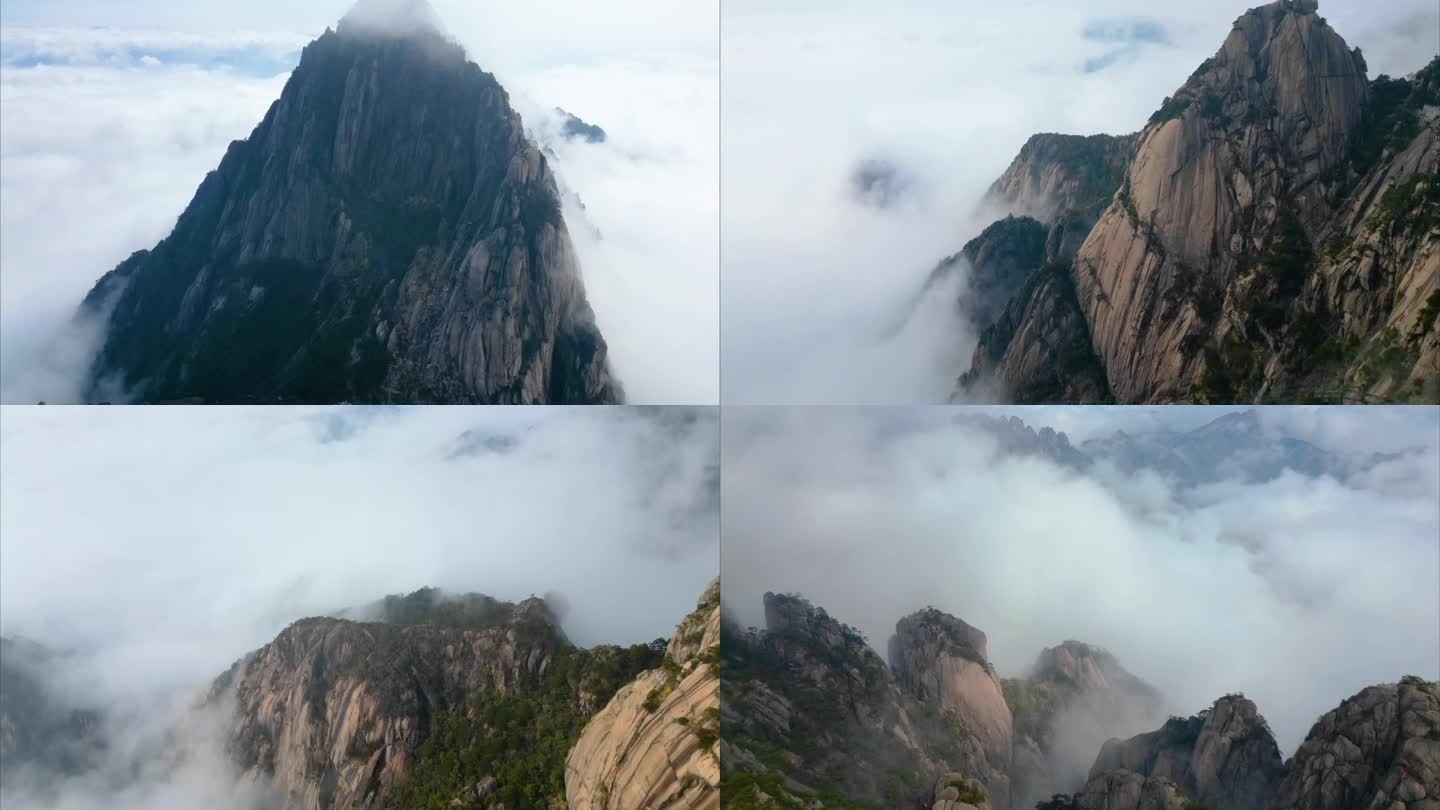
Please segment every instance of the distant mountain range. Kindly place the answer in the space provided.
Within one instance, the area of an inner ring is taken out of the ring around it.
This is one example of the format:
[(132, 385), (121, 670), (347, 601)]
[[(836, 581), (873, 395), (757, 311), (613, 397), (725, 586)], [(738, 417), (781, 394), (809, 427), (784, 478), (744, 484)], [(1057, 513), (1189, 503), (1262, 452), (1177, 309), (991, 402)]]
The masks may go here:
[(1405, 453), (1376, 453), (1360, 459), (1345, 457), (1302, 439), (1286, 436), (1264, 426), (1257, 410), (1231, 412), (1193, 430), (1163, 429), (1132, 434), (1122, 430), (1074, 445), (1066, 434), (1049, 428), (1034, 429), (1017, 417), (1002, 418), (961, 414), (954, 421), (977, 428), (998, 439), (1003, 452), (1039, 456), (1077, 470), (1087, 470), (1101, 462), (1127, 473), (1149, 470), (1184, 488), (1222, 481), (1263, 483), (1289, 473), (1313, 478), (1327, 476), (1343, 481), (1382, 462), (1400, 459)]

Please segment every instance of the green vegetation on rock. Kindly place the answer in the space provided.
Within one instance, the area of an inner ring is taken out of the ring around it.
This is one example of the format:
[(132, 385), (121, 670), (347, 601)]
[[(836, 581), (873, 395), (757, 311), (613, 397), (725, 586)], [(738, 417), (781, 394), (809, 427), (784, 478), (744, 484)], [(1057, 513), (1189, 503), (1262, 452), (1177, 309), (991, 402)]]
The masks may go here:
[(787, 788), (784, 777), (777, 773), (754, 773), (738, 771), (723, 774), (720, 782), (721, 806), (726, 810), (868, 810), (864, 804), (848, 800), (833, 791), (811, 792)]
[(498, 782), (490, 799), (511, 808), (544, 808), (557, 799), (564, 803), (564, 762), (589, 717), (585, 705), (603, 706), (621, 686), (660, 663), (652, 645), (634, 645), (628, 648), (600, 647), (590, 650), (564, 648), (553, 657), (540, 684), (508, 695), (487, 688), (466, 707), (440, 713), (433, 719), (430, 733), (417, 751), (410, 777), (387, 792), (384, 807), (402, 810), (448, 810), (453, 806), (469, 806), (464, 797), (489, 776)]
[(1187, 97), (1166, 97), (1161, 106), (1150, 118), (1148, 122), (1151, 126), (1179, 118), (1192, 105), (1192, 100)]
[(978, 805), (986, 801), (986, 795), (980, 787), (963, 778), (957, 778), (949, 781), (946, 786), (956, 788), (959, 792), (958, 798), (960, 802), (974, 805)]
[(1353, 134), (1347, 162), (1336, 168), (1331, 179), (1338, 181), (1340, 194), (1348, 193), (1354, 182), (1374, 168), (1387, 153), (1404, 147), (1419, 134), (1421, 127), (1419, 112), (1423, 106), (1440, 104), (1440, 57), (1436, 57), (1411, 80), (1395, 78), (1382, 74), (1370, 83), (1370, 103), (1360, 124)]

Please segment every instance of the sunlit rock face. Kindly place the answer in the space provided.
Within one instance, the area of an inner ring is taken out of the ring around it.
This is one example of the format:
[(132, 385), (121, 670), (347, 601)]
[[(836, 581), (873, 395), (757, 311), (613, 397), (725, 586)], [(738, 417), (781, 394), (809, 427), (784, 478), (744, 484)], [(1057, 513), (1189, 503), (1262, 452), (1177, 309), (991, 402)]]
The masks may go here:
[(720, 807), (719, 708), (720, 679), (717, 664), (720, 639), (720, 588), (718, 579), (702, 594), (696, 609), (678, 626), (667, 647), (667, 667), (646, 672), (630, 684), (621, 688), (607, 705), (593, 717), (566, 760), (566, 797), (570, 810), (606, 810), (616, 808), (694, 810), (716, 810)]
[(1440, 805), (1440, 683), (1408, 679), (1402, 683), (1368, 687), (1320, 718), (1287, 765), (1286, 774), (1277, 791), (1274, 810), (1340, 810), (1345, 807), (1366, 810), (1419, 810)]
[(1283, 772), (1282, 758), (1274, 738), (1253, 701), (1237, 694), (1219, 699), (1208, 711), (1191, 719), (1174, 718), (1159, 730), (1124, 740), (1111, 740), (1104, 745), (1091, 771), (1091, 779), (1117, 769), (1133, 771), (1144, 776), (1166, 778), (1176, 783), (1199, 802), (1235, 810), (1266, 810)]
[[(1240, 15), (1226, 40), (1159, 109), (1139, 134), (1110, 140), (1051, 135), (1033, 137), (987, 198), (992, 205), (1052, 223), (1043, 256), (1023, 273), (1007, 275), (1006, 302), (988, 301), (969, 369), (959, 376), (954, 398), (1022, 402), (1440, 402), (1440, 220), (1434, 215), (1440, 196), (1440, 58), (1407, 79), (1367, 78), (1366, 62), (1317, 12), (1318, 3), (1279, 0)], [(1091, 208), (1101, 188), (1105, 202)]]
[(1185, 399), (1198, 378), (1200, 355), (1185, 338), (1212, 327), (1217, 313), (1209, 312), (1202, 298), (1223, 293), (1242, 272), (1243, 257), (1276, 238), (1287, 217), (1314, 229), (1325, 221), (1330, 209), (1318, 181), (1345, 157), (1352, 133), (1360, 122), (1369, 93), (1363, 63), (1323, 20), (1279, 2), (1243, 14), (1216, 56), (1206, 62), (1156, 115), (1142, 135), (1122, 189), (1075, 259), (1077, 292), (1115, 397), (1124, 402)]
[(240, 661), (212, 685), (210, 702), (233, 699), (235, 710), (227, 731), (226, 748), (240, 770), (242, 782), (273, 787), (287, 810), (376, 806), (412, 769), (435, 716), (464, 708), (472, 698), (488, 691), (513, 696), (536, 688), (554, 656), (567, 643), (542, 600), (533, 599), (504, 607), (504, 620), (494, 616), (480, 629), (436, 623), (402, 624), (319, 618), (297, 621), (269, 644)]

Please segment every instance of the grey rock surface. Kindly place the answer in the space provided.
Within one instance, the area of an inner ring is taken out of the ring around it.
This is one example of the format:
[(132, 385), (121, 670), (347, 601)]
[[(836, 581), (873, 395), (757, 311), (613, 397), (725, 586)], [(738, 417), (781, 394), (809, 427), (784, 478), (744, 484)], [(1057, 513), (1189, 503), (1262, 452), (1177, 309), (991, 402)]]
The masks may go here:
[(1273, 810), (1431, 810), (1440, 806), (1440, 683), (1413, 681), (1366, 688), (1320, 718), (1289, 762), (1272, 806)]
[[(149, 251), (140, 251), (99, 281), (84, 308), (106, 318), (106, 335), (93, 371), (92, 399), (110, 399), (115, 391), (142, 402), (614, 403), (623, 400), (584, 289), (550, 163), (528, 139), (504, 89), (431, 24), (427, 4), (380, 0), (362, 5), (338, 27), (307, 46), (283, 93), (248, 139), (233, 143), (217, 169), (207, 176), (170, 235)], [(415, 24), (407, 28), (368, 23), (395, 14)]]
[(1208, 712), (1189, 719), (1174, 718), (1158, 731), (1105, 743), (1091, 771), (1091, 778), (1121, 768), (1149, 777), (1162, 777), (1173, 781), (1195, 800), (1223, 810), (1266, 810), (1283, 773), (1283, 764), (1277, 744), (1254, 703), (1242, 696), (1232, 695), (1219, 699)]

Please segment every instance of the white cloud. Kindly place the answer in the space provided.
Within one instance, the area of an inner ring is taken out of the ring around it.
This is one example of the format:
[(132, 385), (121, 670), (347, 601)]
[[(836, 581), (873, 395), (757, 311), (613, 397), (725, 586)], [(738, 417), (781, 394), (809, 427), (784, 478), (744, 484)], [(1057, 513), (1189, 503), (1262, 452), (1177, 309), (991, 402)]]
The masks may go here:
[[(1368, 684), (1395, 681), (1403, 674), (1440, 676), (1440, 615), (1433, 595), (1440, 589), (1440, 451), (1394, 461), (1391, 471), (1343, 483), (1288, 474), (1262, 485), (1226, 481), (1181, 495), (1153, 476), (1084, 475), (1033, 457), (994, 458), (994, 440), (941, 417), (896, 434), (874, 410), (726, 409), (723, 572), (726, 605), (748, 623), (758, 624), (763, 591), (798, 591), (863, 631), (881, 651), (898, 618), (931, 603), (987, 632), (990, 652), (1002, 676), (1022, 675), (1042, 648), (1073, 638), (1110, 648), (1124, 666), (1161, 688), (1178, 712), (1194, 713), (1229, 691), (1243, 691), (1258, 703), (1286, 752), (1293, 750), (1317, 717)], [(1271, 409), (1271, 427), (1313, 432), (1315, 423), (1361, 419), (1374, 409)], [(1440, 431), (1440, 409), (1428, 408), (1404, 416), (1412, 436)], [(1126, 408), (1093, 409), (1123, 425)], [(1045, 411), (1017, 411), (1037, 429)]]
[[(943, 301), (923, 310), (916, 327), (930, 342), (889, 342), (878, 338), (941, 258), (957, 252), (994, 217), (974, 213), (981, 196), (1033, 133), (1054, 132), (1080, 134), (1133, 132), (1221, 44), (1235, 18), (1257, 0), (1158, 5), (1144, 0), (1105, 0), (1088, 3), (907, 0), (882, 6), (855, 1), (774, 3), (730, 0), (725, 4), (722, 43), (722, 238), (723, 376), (726, 401), (740, 403), (893, 402), (938, 401), (968, 365), (975, 338), (945, 314)], [(1367, 0), (1326, 0), (1324, 10), (1333, 26), (1367, 53), (1372, 72), (1408, 73), (1422, 66), (1436, 51), (1440, 14), (1431, 0), (1399, 0), (1381, 6)], [(858, 161), (877, 154), (899, 160), (922, 184), (903, 211), (877, 211), (849, 200), (846, 180)], [(1109, 53), (1114, 44), (1084, 38), (1088, 26), (1129, 21), (1157, 40), (1088, 75), (1084, 65)]]
[[(135, 250), (151, 247), (170, 230), (206, 172), (214, 168), (231, 140), (247, 137), (279, 92), (301, 45), (345, 11), (262, 4), (241, 20), (218, 6), (197, 12), (162, 3), (136, 3), (120, 19), (94, 3), (62, 2), (42, 7), (6, 6), (7, 27), (0, 45), (3, 143), (0, 189), (7, 203), (0, 218), (3, 361), (0, 395), (6, 402), (75, 401), (94, 340), (70, 322), (80, 300), (99, 277)], [(579, 194), (604, 239), (591, 239), (577, 211), (568, 212), (592, 303), (632, 402), (701, 403), (718, 401), (718, 112), (714, 3), (686, 6), (629, 0), (635, 16), (622, 25), (614, 10), (554, 2), (521, 10), (512, 4), (436, 3), (449, 31), (481, 66), (497, 74), (529, 121), (559, 105), (603, 126), (612, 137), (608, 145), (559, 148), (561, 179)], [(125, 28), (58, 28), (81, 19)], [(250, 33), (260, 25), (311, 33)], [(246, 26), (228, 33), (226, 22)]]
[(93, 351), (92, 336), (71, 328), (82, 298), (104, 273), (135, 251), (152, 247), (167, 234), (206, 173), (216, 166), (230, 141), (247, 136), (282, 87), (284, 76), (262, 79), (184, 66), (123, 67), (46, 67), (0, 70), (0, 192), (6, 203), (0, 210), (0, 398), (7, 402), (78, 401), (81, 377)]
[[(688, 510), (718, 452), (713, 419), (678, 438), (657, 421), (619, 410), (546, 409), (531, 415), (520, 409), (177, 409), (31, 408), (10, 406), (3, 411), (3, 568), (0, 591), (4, 634), (81, 635), (85, 641), (132, 633), (198, 652), (155, 676), (165, 681), (209, 675), (293, 619), (428, 585), (518, 599), (553, 588), (571, 598), (576, 637), (586, 642), (647, 640), (667, 633), (715, 572), (715, 519)], [(512, 453), (449, 459), (460, 433), (473, 428), (518, 436)]]
[(555, 141), (558, 177), (577, 193), (586, 210), (567, 209), (566, 218), (582, 264), (588, 294), (630, 401), (653, 403), (719, 402), (718, 110), (713, 59), (671, 64), (663, 73), (643, 64), (625, 61), (603, 66), (561, 67), (501, 80), (521, 94), (513, 97), (528, 125), (551, 123), (556, 105), (606, 130), (606, 144)]
[[(103, 769), (67, 783), (66, 796), (39, 804), (52, 810), (100, 806), (131, 808), (246, 807), (211, 801), (230, 794), (230, 772), (217, 743), (224, 735), (189, 710), (214, 677), (298, 618), (328, 613), (425, 586), (514, 600), (557, 591), (569, 606), (564, 629), (577, 644), (636, 643), (668, 636), (718, 570), (718, 537), (713, 474), (719, 451), (718, 421), (713, 411), (556, 408), (44, 408), (6, 405), (0, 418), (0, 635), (24, 637), (70, 654), (52, 686), (86, 707), (102, 707), (114, 745)], [(179, 724), (189, 758), (173, 773), (156, 754)], [(510, 436), (501, 453), (460, 437)], [(155, 770), (137, 781), (127, 770), (135, 755)]]

